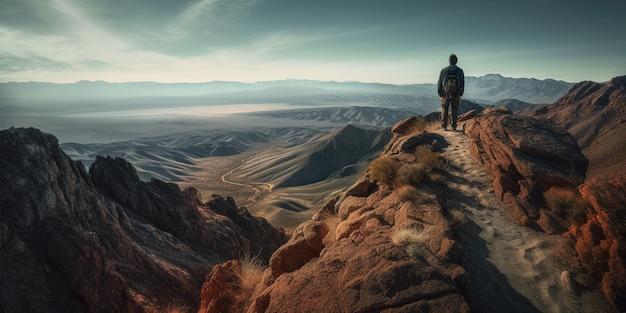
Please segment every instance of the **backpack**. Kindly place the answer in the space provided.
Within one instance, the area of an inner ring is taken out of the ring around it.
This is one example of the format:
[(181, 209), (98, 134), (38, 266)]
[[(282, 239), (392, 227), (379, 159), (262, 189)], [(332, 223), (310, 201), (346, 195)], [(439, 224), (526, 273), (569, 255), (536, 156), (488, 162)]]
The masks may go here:
[(456, 71), (448, 71), (447, 75), (446, 75), (443, 88), (446, 93), (450, 96), (454, 97), (458, 96), (459, 92), (459, 85)]

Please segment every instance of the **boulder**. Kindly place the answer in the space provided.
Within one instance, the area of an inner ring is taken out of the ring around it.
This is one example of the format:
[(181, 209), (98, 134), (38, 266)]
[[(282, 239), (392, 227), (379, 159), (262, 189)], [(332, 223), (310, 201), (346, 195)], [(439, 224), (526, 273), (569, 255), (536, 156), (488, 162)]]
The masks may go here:
[(284, 273), (288, 273), (297, 270), (312, 259), (319, 256), (319, 254), (324, 247), (322, 241), (329, 231), (327, 225), (321, 222), (309, 221), (300, 225), (294, 232), (290, 240), (285, 244), (276, 250), (270, 259), (270, 267), (272, 275), (275, 279)]
[(498, 108), (490, 108), (465, 123), (467, 135), (473, 139), (471, 147), (473, 153), (485, 166), (487, 173), (493, 178), (496, 194), (503, 200), (508, 211), (518, 223), (552, 234), (565, 232), (569, 226), (566, 217), (559, 217), (546, 210), (544, 194), (548, 189), (556, 187), (573, 188), (584, 181), (588, 162), (572, 136), (564, 130), (554, 125), (548, 120), (513, 115), (508, 109)]

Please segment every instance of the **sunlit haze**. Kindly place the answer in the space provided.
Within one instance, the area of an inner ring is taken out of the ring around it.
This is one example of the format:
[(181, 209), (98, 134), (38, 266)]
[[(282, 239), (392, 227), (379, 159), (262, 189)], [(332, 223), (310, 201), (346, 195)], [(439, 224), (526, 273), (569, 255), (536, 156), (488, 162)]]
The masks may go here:
[(447, 65), (449, 53), (457, 53), (461, 67), (471, 76), (498, 73), (510, 77), (552, 78), (572, 82), (584, 80), (605, 81), (626, 72), (626, 20), (623, 16), (626, 6), (625, 1), (422, 1), (406, 0), (382, 1), (364, 0), (354, 1), (232, 0), (141, 0), (133, 1), (111, 0), (3, 0), (0, 4), (0, 82), (22, 81), (74, 82), (79, 80), (182, 82), (201, 82), (218, 80), (247, 82), (288, 79), (378, 82), (403, 84), (435, 82), (440, 68)]

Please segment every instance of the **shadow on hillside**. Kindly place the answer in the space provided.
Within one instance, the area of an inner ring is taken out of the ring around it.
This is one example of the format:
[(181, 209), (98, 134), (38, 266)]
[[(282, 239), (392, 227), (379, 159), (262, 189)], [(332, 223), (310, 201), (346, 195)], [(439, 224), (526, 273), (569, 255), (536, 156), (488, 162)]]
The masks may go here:
[[(472, 312), (524, 312), (536, 313), (540, 312), (525, 296), (517, 292), (510, 284), (506, 277), (494, 264), (489, 261), (490, 253), (487, 243), (480, 235), (485, 230), (468, 218), (458, 231), (459, 240), (464, 248), (465, 252), (463, 267), (468, 271), (469, 281), (465, 292), (469, 299)], [(475, 197), (469, 195), (460, 190), (448, 187), (438, 189), (437, 195), (445, 210), (466, 208), (470, 207), (480, 210), (490, 210), (491, 208), (486, 207)], [(473, 187), (481, 188), (483, 184), (460, 176), (455, 174), (462, 170), (452, 165), (444, 175), (447, 182)], [(442, 144), (448, 145), (447, 141)]]

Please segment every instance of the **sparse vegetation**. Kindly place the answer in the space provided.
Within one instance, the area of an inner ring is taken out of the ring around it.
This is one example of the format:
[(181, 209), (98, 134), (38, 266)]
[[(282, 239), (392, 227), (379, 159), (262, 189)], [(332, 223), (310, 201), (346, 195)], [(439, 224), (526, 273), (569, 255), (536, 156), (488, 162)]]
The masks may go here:
[(418, 185), (427, 177), (428, 173), (426, 167), (421, 163), (405, 163), (398, 169), (396, 177), (396, 183), (401, 186), (408, 185)]
[(427, 122), (425, 122), (425, 129), (431, 131), (441, 129), (441, 123), (439, 119), (434, 119), (436, 120), (431, 120)]
[(411, 228), (407, 227), (402, 227), (400, 228), (395, 228), (392, 232), (392, 241), (395, 245), (402, 246), (414, 244), (424, 244), (427, 242), (428, 238), (422, 229)]
[(420, 195), (419, 191), (414, 187), (409, 185), (399, 187), (399, 188), (395, 190), (400, 200), (404, 202), (409, 201), (415, 201), (419, 199)]
[(431, 151), (427, 146), (419, 146), (416, 150), (416, 162), (410, 163), (394, 160), (388, 156), (382, 156), (375, 160), (370, 165), (370, 171), (371, 179), (387, 186), (397, 188), (407, 185), (418, 185), (428, 178), (430, 173), (435, 169), (439, 169), (443, 168), (443, 161), (439, 153)]
[[(322, 221), (327, 226), (329, 230), (329, 234), (335, 234), (337, 227), (339, 223), (339, 219), (337, 215), (328, 211), (322, 211), (321, 214), (320, 221)], [(329, 245), (335, 240), (335, 236), (333, 235), (327, 235), (322, 239), (325, 246)]]
[(448, 220), (452, 228), (457, 228), (461, 226), (466, 223), (466, 217), (464, 213), (461, 210), (457, 209), (451, 209), (449, 210), (448, 211)]
[(240, 258), (241, 270), (235, 274), (239, 275), (240, 283), (240, 287), (246, 291), (253, 293), (261, 282), (263, 274), (265, 267), (261, 259), (258, 255), (254, 256), (250, 256), (248, 253), (244, 257)]
[(417, 118), (413, 124), (407, 129), (407, 132), (411, 134), (414, 133), (421, 133), (425, 131), (426, 125), (425, 119), (422, 117), (418, 118)]
[(167, 313), (185, 313), (189, 312), (190, 308), (189, 307), (174, 303), (167, 306), (164, 312)]
[(575, 189), (554, 187), (544, 193), (544, 198), (548, 209), (562, 217), (568, 219), (572, 224), (579, 225), (585, 222), (587, 210), (589, 206), (589, 203), (583, 199)]
[(383, 156), (373, 161), (370, 165), (370, 174), (372, 179), (388, 186), (392, 186), (393, 183), (396, 177), (396, 169), (397, 167), (396, 162), (385, 156)]
[(423, 145), (419, 145), (416, 149), (417, 162), (423, 164), (427, 171), (429, 172), (435, 169), (440, 169), (444, 167), (444, 163), (440, 155), (440, 153), (431, 151), (430, 147)]

